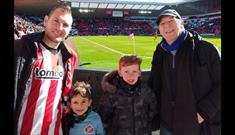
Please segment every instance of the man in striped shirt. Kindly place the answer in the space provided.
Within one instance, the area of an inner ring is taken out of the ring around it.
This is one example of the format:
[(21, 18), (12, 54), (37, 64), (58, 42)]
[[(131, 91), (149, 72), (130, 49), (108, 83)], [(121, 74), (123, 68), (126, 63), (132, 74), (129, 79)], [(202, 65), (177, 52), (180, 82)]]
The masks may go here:
[(61, 135), (62, 133), (61, 125), (62, 109), (63, 109), (62, 104), (65, 103), (72, 84), (72, 78), (77, 56), (75, 52), (70, 48), (64, 42), (70, 31), (73, 19), (72, 18), (71, 8), (65, 3), (58, 3), (50, 10), (49, 14), (45, 16), (44, 21), (45, 31), (43, 32), (26, 35), (20, 39), (15, 41), (14, 52), (15, 83), (14, 108), (14, 119), (15, 124), (14, 131), (15, 135)]

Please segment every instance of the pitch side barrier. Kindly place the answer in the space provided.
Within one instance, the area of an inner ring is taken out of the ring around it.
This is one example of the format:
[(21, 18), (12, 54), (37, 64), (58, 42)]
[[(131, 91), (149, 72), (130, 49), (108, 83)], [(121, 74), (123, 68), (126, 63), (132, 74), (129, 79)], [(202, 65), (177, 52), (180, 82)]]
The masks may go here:
[[(102, 92), (101, 85), (101, 81), (103, 76), (107, 73), (113, 71), (111, 70), (106, 70), (94, 69), (80, 68), (76, 68), (74, 72), (73, 81), (73, 82), (78, 81), (85, 81), (91, 84), (92, 88), (93, 105), (93, 109), (96, 109), (97, 106), (101, 95), (103, 91)], [(141, 76), (143, 82), (146, 83), (150, 73), (150, 70), (143, 70)]]

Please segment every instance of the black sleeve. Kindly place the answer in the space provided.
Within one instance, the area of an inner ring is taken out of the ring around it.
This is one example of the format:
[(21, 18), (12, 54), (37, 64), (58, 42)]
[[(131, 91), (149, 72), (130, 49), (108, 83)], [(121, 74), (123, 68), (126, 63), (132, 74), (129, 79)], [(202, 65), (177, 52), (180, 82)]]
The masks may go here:
[(97, 112), (100, 116), (105, 129), (109, 128), (110, 124), (111, 126), (113, 116), (113, 112), (114, 108), (113, 105), (112, 94), (111, 94), (108, 92), (104, 92), (102, 96), (101, 97), (99, 104), (97, 108)]
[(152, 90), (153, 88), (153, 79), (154, 79), (153, 75), (155, 74), (156, 70), (156, 61), (155, 63), (156, 57), (155, 59), (156, 55), (156, 50), (153, 55), (152, 61), (151, 64), (152, 64), (151, 67), (150, 75), (148, 79), (148, 85)]
[[(203, 53), (207, 55), (203, 57), (209, 58), (207, 59), (208, 63), (207, 65), (208, 67), (208, 71), (210, 76), (211, 82), (211, 87), (207, 95), (204, 96), (198, 103), (198, 109), (200, 114), (205, 118), (209, 118), (209, 119), (215, 116), (221, 109), (221, 60), (219, 52), (217, 48), (213, 45), (209, 43), (208, 43), (201, 49), (208, 52), (205, 52)], [(205, 41), (204, 44), (206, 43)]]
[(158, 113), (157, 104), (157, 100), (155, 95), (153, 91), (151, 90), (153, 89), (148, 89), (147, 92), (148, 92), (146, 98), (147, 96), (148, 104), (148, 111), (149, 115), (148, 115), (151, 122), (153, 120), (154, 116)]
[[(153, 118), (152, 122), (151, 123), (151, 130), (154, 131), (159, 129), (160, 127), (160, 111), (161, 101), (160, 103), (161, 95), (160, 93), (161, 89), (161, 74), (162, 61), (162, 57), (159, 51), (156, 49), (154, 53), (152, 61), (152, 65), (150, 75), (148, 81), (148, 86), (152, 89), (152, 93), (156, 94), (155, 95), (156, 102), (156, 106), (155, 106), (157, 111)], [(154, 108), (153, 105), (152, 107)]]
[(160, 103), (160, 98), (161, 82), (161, 74), (162, 70), (161, 72), (162, 66), (162, 52), (159, 51), (157, 46), (157, 48), (154, 53), (152, 61), (152, 65), (149, 78), (148, 81), (148, 86), (152, 89), (156, 96), (158, 101), (159, 101), (158, 104)]

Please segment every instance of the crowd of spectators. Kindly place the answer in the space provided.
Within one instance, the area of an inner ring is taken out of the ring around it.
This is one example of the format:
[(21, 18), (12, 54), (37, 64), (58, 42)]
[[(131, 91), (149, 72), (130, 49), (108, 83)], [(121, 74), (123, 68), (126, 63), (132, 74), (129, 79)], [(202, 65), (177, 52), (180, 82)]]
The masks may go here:
[(200, 18), (186, 19), (185, 22), (185, 28), (189, 30), (193, 30), (198, 32), (199, 34), (204, 35), (211, 35), (220, 36), (221, 34), (221, 17), (203, 17), (205, 18)]
[(154, 32), (154, 29), (146, 22), (139, 22), (127, 21), (123, 19), (117, 18), (101, 18), (97, 19), (80, 19), (77, 23), (77, 29), (79, 29), (80, 36), (81, 35), (107, 35), (107, 33), (110, 35), (128, 35), (131, 33), (135, 33), (135, 35), (149, 35)]
[[(78, 19), (74, 19), (74, 20), (70, 34), (71, 35), (79, 35), (83, 36), (92, 35), (130, 35), (128, 34), (133, 33), (136, 35), (151, 35), (156, 31), (149, 22), (138, 21), (134, 21), (126, 20), (122, 18), (104, 18), (84, 19), (80, 18)], [(190, 30), (194, 30), (198, 32), (200, 34), (205, 34), (221, 35), (221, 17), (205, 17), (203, 18), (191, 18), (185, 19), (185, 28)], [(32, 16), (18, 15), (14, 15), (14, 35), (15, 39), (18, 39), (22, 37), (22, 35), (28, 34), (33, 32), (42, 31), (44, 30), (43, 23), (43, 17)]]
[(39, 31), (43, 31), (44, 29), (42, 22), (42, 18), (38, 17), (28, 17), (24, 15), (14, 15), (14, 38), (17, 39), (21, 38), (24, 35)]

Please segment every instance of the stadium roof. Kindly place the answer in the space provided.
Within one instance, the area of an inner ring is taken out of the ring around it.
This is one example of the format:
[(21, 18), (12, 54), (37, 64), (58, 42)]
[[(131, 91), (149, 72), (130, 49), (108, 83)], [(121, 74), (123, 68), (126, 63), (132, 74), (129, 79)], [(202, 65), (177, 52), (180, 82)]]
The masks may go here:
[(75, 8), (95, 9), (109, 9), (128, 10), (133, 10), (131, 9), (138, 10), (161, 10), (164, 6), (169, 5), (176, 5), (189, 2), (194, 2), (199, 0), (61, 0), (64, 1), (71, 2), (71, 6)]
[[(173, 8), (177, 10), (182, 16), (187, 15), (191, 15), (207, 13), (213, 10), (220, 11), (220, 0), (14, 0), (14, 13), (20, 13), (30, 15), (45, 15), (54, 4), (58, 1), (65, 1), (70, 2), (73, 7), (73, 15), (80, 15), (84, 14), (84, 16), (90, 17), (101, 16), (107, 12), (105, 11), (112, 11), (119, 12), (117, 11), (129, 12), (128, 16), (152, 16), (156, 17), (162, 10), (169, 8)], [(88, 14), (84, 13), (79, 14), (80, 10), (92, 11)], [(148, 14), (138, 14), (142, 11)]]

